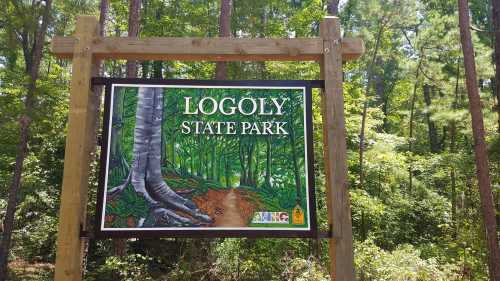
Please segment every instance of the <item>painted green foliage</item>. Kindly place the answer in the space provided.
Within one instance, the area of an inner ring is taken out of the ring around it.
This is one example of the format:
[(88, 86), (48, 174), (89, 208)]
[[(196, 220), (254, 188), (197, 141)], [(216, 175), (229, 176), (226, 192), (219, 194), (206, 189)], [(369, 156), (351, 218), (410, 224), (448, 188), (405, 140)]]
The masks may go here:
[[(272, 89), (254, 88), (166, 87), (163, 91), (163, 113), (161, 133), (161, 166), (163, 179), (174, 191), (194, 201), (202, 211), (217, 219), (207, 227), (230, 226), (229, 220), (223, 213), (236, 211), (244, 222), (233, 226), (268, 227), (308, 227), (307, 185), (304, 93), (302, 88), (280, 88)], [(129, 172), (133, 159), (134, 132), (137, 102), (137, 87), (115, 87), (113, 100), (108, 179), (108, 190), (123, 183)], [(121, 195), (107, 202), (105, 212), (106, 227), (137, 227), (140, 221), (148, 220), (149, 207), (130, 184)], [(270, 222), (256, 216), (257, 212), (285, 212), (290, 217), (286, 224)], [(292, 211), (298, 206), (304, 211), (304, 222), (292, 221)], [(228, 206), (227, 200), (235, 200), (235, 210)]]

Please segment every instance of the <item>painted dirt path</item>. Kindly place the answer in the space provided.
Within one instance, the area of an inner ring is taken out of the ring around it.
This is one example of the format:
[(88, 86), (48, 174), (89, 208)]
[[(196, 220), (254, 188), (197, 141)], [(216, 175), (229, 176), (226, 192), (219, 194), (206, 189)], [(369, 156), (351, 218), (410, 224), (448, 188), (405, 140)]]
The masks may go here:
[(231, 189), (227, 194), (223, 200), (222, 203), (223, 210), (221, 215), (217, 217), (215, 222), (213, 226), (222, 227), (242, 227), (246, 226), (246, 221), (242, 217), (239, 212), (237, 197), (235, 190)]
[(210, 190), (202, 196), (193, 198), (193, 201), (198, 205), (201, 210), (216, 221), (210, 226), (217, 227), (243, 227), (247, 226), (252, 217), (254, 212), (256, 209), (256, 202), (250, 202), (249, 198), (255, 198), (255, 194), (247, 191), (235, 189), (215, 190)]

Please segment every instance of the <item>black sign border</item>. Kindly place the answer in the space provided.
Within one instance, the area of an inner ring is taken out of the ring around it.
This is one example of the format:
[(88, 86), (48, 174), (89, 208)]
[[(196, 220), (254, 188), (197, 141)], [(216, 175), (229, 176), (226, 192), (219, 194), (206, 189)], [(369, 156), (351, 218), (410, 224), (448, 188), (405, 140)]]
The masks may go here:
[[(162, 237), (181, 238), (212, 238), (235, 237), (260, 238), (317, 238), (318, 234), (316, 208), (315, 185), (314, 177), (315, 173), (314, 165), (312, 103), (312, 88), (324, 88), (324, 81), (320, 80), (202, 80), (180, 79), (156, 79), (134, 78), (112, 78), (94, 77), (91, 82), (92, 87), (101, 85), (105, 87), (104, 110), (100, 141), (101, 152), (99, 166), (99, 177), (94, 235), (96, 239), (115, 238), (158, 238)], [(160, 85), (218, 86), (248, 86), (279, 87), (304, 87), (306, 100), (306, 121), (308, 125), (306, 129), (307, 147), (308, 183), (310, 230), (186, 230), (117, 230), (101, 230), (102, 222), (103, 203), (105, 188), (104, 184), (105, 180), (108, 138), (109, 134), (108, 128), (111, 99), (111, 89), (113, 84), (137, 84)]]

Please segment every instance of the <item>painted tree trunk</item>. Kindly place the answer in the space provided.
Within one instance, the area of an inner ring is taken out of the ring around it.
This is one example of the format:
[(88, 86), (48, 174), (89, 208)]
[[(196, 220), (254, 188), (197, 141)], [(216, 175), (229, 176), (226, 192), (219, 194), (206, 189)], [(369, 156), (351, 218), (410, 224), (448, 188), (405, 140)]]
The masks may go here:
[(211, 156), (210, 154), (211, 162), (211, 174), (210, 178), (213, 180), (216, 180), (216, 147), (213, 143), (211, 146)]
[(227, 158), (229, 156), (225, 155), (224, 157), (225, 167), (225, 175), (226, 187), (229, 188), (231, 187), (231, 172), (229, 162)]
[(497, 239), (497, 232), (496, 211), (494, 206), (488, 164), (488, 157), (486, 145), (481, 102), (478, 87), (473, 45), (471, 36), (470, 27), (469, 9), (467, 0), (458, 0), (460, 34), (464, 59), (465, 72), (467, 91), (469, 99), (469, 107), (471, 115), (476, 167), (476, 171), (479, 189), (483, 221), (486, 231), (486, 237), (489, 255), (489, 275), (491, 281), (496, 281), (500, 280), (500, 253)]
[[(128, 27), (128, 37), (137, 37), (139, 33), (140, 17), (141, 0), (130, 0), (129, 4)], [(115, 255), (120, 256), (125, 256), (127, 248), (126, 239), (114, 239), (113, 242)], [(129, 60), (126, 64), (126, 76), (129, 78), (137, 78), (137, 61), (133, 61)]]
[(260, 148), (259, 141), (257, 138), (255, 146), (255, 161), (254, 170), (253, 185), (254, 187), (258, 187), (258, 183), (260, 176)]
[(163, 62), (161, 61), (154, 61), (153, 64), (153, 78), (160, 79), (164, 78), (163, 77)]
[[(294, 126), (294, 117), (292, 113), (289, 113), (288, 128), (288, 136), (292, 153), (292, 164), (296, 189), (296, 197), (297, 205), (301, 200), (301, 196), (300, 192), (301, 188), (300, 174), (299, 170), (297, 157), (296, 138)], [(293, 95), (289, 94), (290, 103), (292, 108), (291, 108), (290, 112), (295, 112), (295, 107), (293, 97)]]
[(143, 196), (150, 205), (154, 206), (161, 206), (161, 211), (155, 210), (153, 215), (161, 215), (163, 222), (169, 224), (174, 224), (177, 222), (186, 223), (191, 221), (173, 213), (170, 209), (171, 208), (184, 212), (196, 219), (205, 222), (212, 222), (209, 217), (201, 213), (193, 202), (177, 194), (167, 185), (162, 176), (161, 167), (161, 128), (163, 116), (163, 88), (139, 87), (137, 110), (136, 111), (136, 125), (134, 131), (134, 145), (133, 149), (134, 159), (131, 182), (136, 192)]
[(253, 138), (249, 144), (248, 143), (247, 150), (247, 173), (246, 177), (247, 181), (246, 181), (245, 185), (249, 186), (253, 186), (254, 185), (252, 181), (253, 179), (254, 172), (253, 169), (254, 151), (255, 149), (254, 140)]
[(123, 106), (124, 98), (124, 91), (116, 91), (113, 97), (113, 101), (114, 107), (112, 118), (113, 119), (112, 123), (114, 124), (111, 129), (114, 137), (111, 141), (111, 153), (110, 157), (111, 159), (109, 168), (113, 171), (113, 175), (117, 175), (120, 179), (126, 177), (128, 173), (129, 168), (127, 163), (123, 156), (122, 149), (122, 137), (123, 115), (124, 110)]
[(272, 170), (272, 153), (271, 136), (267, 136), (266, 139), (266, 166), (265, 183), (265, 187), (270, 188), (271, 188), (271, 176)]
[(239, 141), (239, 160), (241, 169), (240, 176), (240, 185), (246, 185), (247, 170), (245, 156), (244, 152), (245, 146), (242, 142), (244, 141), (241, 138)]
[(150, 62), (148, 61), (143, 61), (141, 62), (142, 78), (149, 78), (150, 68)]
[(194, 145), (190, 147), (190, 172), (193, 176), (195, 172), (194, 169), (195, 171), (194, 164), (194, 154), (195, 156), (194, 149)]

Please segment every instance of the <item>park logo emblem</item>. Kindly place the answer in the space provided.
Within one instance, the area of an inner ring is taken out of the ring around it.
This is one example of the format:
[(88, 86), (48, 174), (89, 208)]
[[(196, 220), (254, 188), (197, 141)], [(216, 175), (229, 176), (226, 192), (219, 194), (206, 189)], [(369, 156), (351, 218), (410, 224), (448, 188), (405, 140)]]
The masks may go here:
[(292, 224), (298, 224), (296, 225), (304, 224), (304, 213), (301, 207), (297, 204), (293, 210), (292, 220)]
[(286, 212), (256, 212), (253, 217), (252, 222), (252, 223), (259, 224), (275, 223), (280, 224), (289, 224), (289, 214)]

